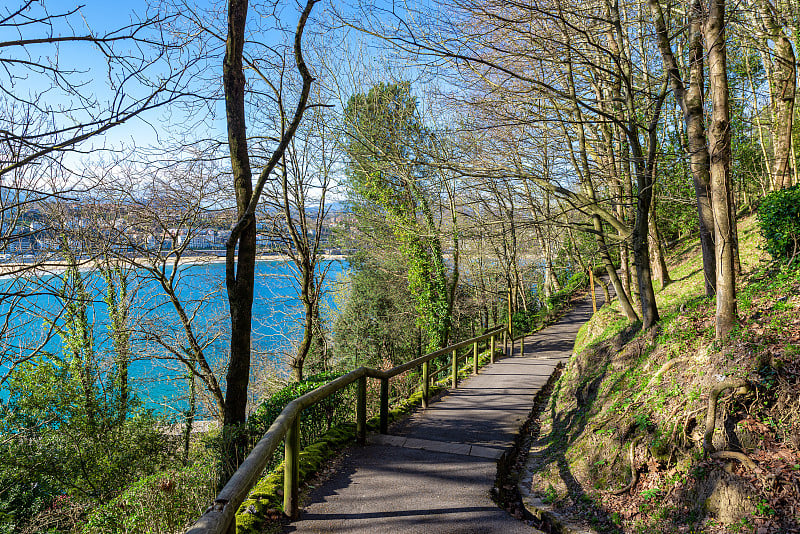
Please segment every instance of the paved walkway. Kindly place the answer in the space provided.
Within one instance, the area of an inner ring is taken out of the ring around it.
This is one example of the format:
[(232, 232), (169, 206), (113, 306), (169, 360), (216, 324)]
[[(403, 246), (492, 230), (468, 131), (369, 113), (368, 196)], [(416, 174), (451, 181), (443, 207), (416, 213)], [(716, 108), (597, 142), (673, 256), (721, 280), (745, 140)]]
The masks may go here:
[(482, 369), (479, 375), (471, 377), (426, 410), (421, 410), (393, 427), (389, 436), (372, 435), (367, 446), (349, 448), (335, 474), (312, 493), (299, 521), (286, 526), (285, 532), (327, 532), (377, 534), (390, 533), (470, 533), (527, 533), (538, 532), (507, 514), (492, 501), (489, 494), (497, 474), (496, 460), (511, 443), (531, 410), (533, 396), (547, 381), (555, 366), (570, 356), (578, 329), (592, 314), (591, 300), (587, 298), (554, 325), (525, 338), (525, 354), (519, 355), (519, 343), (515, 344), (515, 356), (503, 359)]

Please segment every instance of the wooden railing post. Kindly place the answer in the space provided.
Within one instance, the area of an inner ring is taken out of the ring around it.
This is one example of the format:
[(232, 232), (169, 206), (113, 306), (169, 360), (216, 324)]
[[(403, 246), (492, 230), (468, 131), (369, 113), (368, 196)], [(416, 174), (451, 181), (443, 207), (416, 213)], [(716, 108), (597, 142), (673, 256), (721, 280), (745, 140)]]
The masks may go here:
[(478, 356), (479, 351), (478, 350), (478, 342), (476, 341), (473, 345), (473, 374), (478, 374), (479, 367)]
[(356, 429), (357, 441), (359, 445), (364, 445), (366, 440), (366, 376), (363, 376), (358, 379), (357, 386), (356, 419)]
[(508, 352), (508, 338), (507, 333), (505, 330), (503, 333), (503, 356), (506, 357), (509, 355)]
[(299, 413), (287, 430), (285, 441), (284, 480), (284, 513), (293, 521), (297, 519), (299, 514), (299, 472), (300, 432), (299, 433), (300, 414)]
[(490, 348), (490, 363), (495, 363), (495, 346), (496, 342), (495, 335), (491, 335)]
[(380, 434), (388, 434), (388, 410), (389, 388), (389, 378), (380, 378)]
[(509, 336), (513, 335), (512, 334), (512, 314), (513, 312), (512, 307), (512, 303), (511, 296), (512, 298), (511, 287), (508, 290), (508, 308), (507, 325)]
[(524, 334), (520, 339), (520, 356), (524, 356), (525, 346), (525, 339)]
[(452, 387), (455, 388), (457, 387), (457, 349), (453, 349), (452, 356), (452, 362), (451, 377)]
[(422, 400), (422, 405), (424, 409), (428, 407), (429, 392), (430, 380), (429, 367), (430, 363), (429, 361), (425, 361), (422, 366), (422, 391), (423, 395)]
[(514, 342), (515, 340), (509, 334), (510, 342), (510, 348), (509, 357), (513, 357), (514, 349)]

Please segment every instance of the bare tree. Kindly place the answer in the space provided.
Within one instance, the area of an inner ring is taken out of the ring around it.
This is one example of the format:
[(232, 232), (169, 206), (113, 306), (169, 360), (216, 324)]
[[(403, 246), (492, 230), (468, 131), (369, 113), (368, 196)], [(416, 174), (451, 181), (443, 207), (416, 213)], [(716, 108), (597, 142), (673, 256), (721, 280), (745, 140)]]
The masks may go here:
[(114, 177), (107, 178), (94, 196), (97, 230), (92, 249), (98, 251), (133, 270), (138, 284), (157, 289), (148, 296), (141, 295), (136, 304), (134, 332), (144, 343), (144, 352), (155, 360), (176, 361), (192, 381), (200, 381), (211, 400), (210, 412), (220, 420), (224, 411), (224, 396), (219, 375), (221, 364), (206, 353), (226, 332), (211, 306), (219, 289), (211, 281), (199, 283), (191, 264), (205, 265), (214, 258), (193, 249), (200, 238), (207, 240), (209, 235), (221, 241), (216, 228), (229, 221), (213, 207), (225, 202), (225, 194), (217, 164), (199, 159), (173, 163), (165, 168), (159, 168), (153, 163), (143, 167), (134, 164), (115, 168)]
[(44, 268), (59, 249), (47, 245), (56, 229), (45, 217), (46, 205), (58, 201), (75, 202), (99, 183), (85, 169), (91, 165), (81, 159), (98, 159), (101, 153), (118, 150), (117, 146), (105, 143), (106, 133), (134, 120), (148, 121), (154, 110), (177, 101), (183, 96), (191, 65), (173, 54), (176, 46), (166, 40), (161, 28), (171, 20), (159, 14), (136, 17), (115, 27), (99, 30), (91, 28), (83, 17), (80, 6), (53, 9), (42, 1), (22, 0), (0, 7), (0, 28), (6, 40), (0, 41), (0, 178), (0, 254), (5, 255), (4, 273), (16, 278), (0, 290), (0, 301), (5, 317), (2, 335), (3, 353), (13, 361), (35, 356), (47, 343), (53, 333), (52, 329), (33, 340), (27, 324), (37, 315), (37, 292), (57, 290), (40, 284), (32, 289), (22, 273)]
[[(542, 186), (574, 203), (576, 208), (593, 213), (623, 233), (621, 244), (632, 247), (636, 267), (634, 287), (641, 303), (643, 322), (647, 328), (658, 320), (649, 262), (648, 219), (656, 157), (658, 153), (657, 127), (666, 93), (663, 84), (645, 68), (633, 68), (630, 33), (623, 30), (619, 6), (613, 3), (581, 4), (567, 2), (506, 6), (496, 2), (441, 2), (432, 8), (450, 13), (446, 19), (417, 9), (401, 14), (374, 10), (375, 15), (365, 14), (361, 21), (348, 20), (349, 24), (385, 38), (390, 45), (416, 58), (426, 58), (452, 65), (458, 72), (454, 80), (466, 78), (470, 84), (484, 84), (487, 92), (504, 94), (505, 102), (526, 102), (517, 115), (509, 115), (509, 120), (530, 120), (529, 111), (537, 98), (547, 98), (555, 103), (546, 114), (532, 120), (553, 121), (556, 110), (567, 114), (566, 119), (571, 125), (609, 123), (624, 150), (617, 163), (623, 177), (620, 202), (629, 206), (622, 221), (596, 199), (538, 179)], [(576, 65), (581, 71), (580, 80), (560, 66)], [(646, 33), (643, 22), (638, 19), (635, 32)], [(593, 21), (588, 28), (584, 27), (585, 20)]]
[[(223, 478), (233, 471), (241, 459), (246, 440), (242, 434), (234, 438), (235, 428), (245, 421), (250, 367), (250, 349), (256, 251), (256, 210), (266, 183), (281, 160), (305, 113), (313, 79), (304, 61), (302, 45), (303, 30), (317, 0), (307, 0), (299, 18), (294, 37), (293, 51), (294, 61), (302, 81), (295, 110), (292, 116), (281, 117), (278, 142), (271, 155), (261, 168), (254, 183), (246, 130), (247, 120), (245, 101), (246, 89), (244, 45), (247, 37), (248, 0), (230, 0), (227, 13), (228, 29), (223, 67), (223, 83), (233, 186), (236, 198), (237, 219), (226, 245), (226, 282), (231, 320), (231, 348), (226, 379), (226, 391), (224, 416), (225, 448), (223, 452)], [(251, 60), (248, 65), (253, 68), (254, 64)]]
[(282, 251), (288, 255), (294, 265), (295, 279), (299, 286), (299, 297), (303, 307), (303, 321), (302, 337), (295, 353), (290, 362), (294, 380), (302, 380), (306, 360), (313, 351), (324, 361), (327, 348), (320, 312), (324, 284), (331, 264), (323, 261), (322, 240), (326, 231), (326, 220), (329, 213), (328, 195), (332, 186), (332, 177), (338, 157), (335, 136), (330, 115), (318, 104), (287, 147), (281, 166), (281, 178), (268, 185), (264, 192), (262, 223), (267, 229), (267, 236), (282, 243)]
[(710, 158), (706, 134), (704, 114), (704, 55), (702, 35), (703, 9), (700, 0), (692, 1), (689, 13), (689, 80), (688, 87), (673, 53), (669, 31), (660, 1), (650, 0), (649, 3), (656, 31), (657, 42), (674, 96), (683, 114), (687, 142), (685, 146), (688, 153), (695, 191), (698, 211), (700, 240), (703, 253), (703, 264), (706, 296), (714, 296), (716, 281), (716, 266), (714, 256), (714, 222), (711, 201), (709, 166)]
[(712, 102), (712, 117), (708, 135), (709, 139), (711, 190), (715, 227), (715, 252), (717, 273), (716, 284), (717, 301), (716, 306), (715, 328), (717, 340), (725, 337), (737, 324), (735, 250), (736, 246), (736, 224), (730, 175), (731, 153), (730, 113), (725, 36), (726, 9), (724, 0), (711, 0), (703, 30), (706, 50), (709, 60), (709, 78)]
[(792, 134), (797, 82), (796, 54), (791, 40), (792, 30), (788, 23), (791, 17), (789, 3), (777, 2), (770, 0), (755, 0), (748, 3), (746, 13), (748, 17), (749, 26), (756, 29), (754, 35), (767, 75), (769, 85), (772, 116), (771, 128), (773, 158), (770, 172), (771, 186), (774, 190), (790, 187), (797, 172), (795, 158), (792, 148)]

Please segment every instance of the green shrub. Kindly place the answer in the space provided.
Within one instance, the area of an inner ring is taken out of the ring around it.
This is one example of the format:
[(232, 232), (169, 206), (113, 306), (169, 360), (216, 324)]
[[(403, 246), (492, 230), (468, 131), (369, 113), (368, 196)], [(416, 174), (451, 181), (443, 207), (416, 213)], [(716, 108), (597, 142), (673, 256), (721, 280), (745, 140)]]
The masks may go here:
[[(301, 448), (314, 442), (334, 426), (352, 420), (354, 411), (354, 388), (348, 386), (303, 411), (300, 422)], [(340, 373), (325, 372), (310, 376), (300, 382), (291, 384), (276, 393), (260, 404), (248, 419), (247, 425), (252, 447), (263, 435), (285, 407), (292, 401), (339, 377)], [(277, 451), (267, 468), (274, 467), (282, 461), (282, 451)]]
[(515, 337), (532, 331), (541, 323), (542, 319), (547, 312), (547, 309), (540, 309), (535, 311), (525, 310), (519, 310), (512, 315), (512, 332)]
[(202, 515), (208, 505), (215, 498), (215, 486), (217, 474), (217, 462), (211, 453), (206, 457), (198, 458), (184, 469), (161, 472), (138, 480), (117, 497), (90, 512), (80, 531), (84, 534), (102, 533), (107, 534), (148, 533), (180, 532)]
[[(581, 271), (570, 276), (565, 282), (562, 288), (550, 296), (544, 306), (536, 309), (528, 310), (519, 310), (512, 315), (512, 333), (514, 337), (529, 333), (534, 331), (560, 311), (569, 303), (569, 300), (575, 291), (587, 285), (588, 280), (586, 274)], [(531, 294), (532, 301), (536, 303), (536, 294)]]
[(555, 304), (568, 301), (569, 297), (578, 289), (588, 285), (588, 279), (587, 274), (582, 271), (572, 274), (559, 291), (554, 294), (551, 298)]
[(125, 419), (120, 421), (122, 414), (99, 393), (86, 395), (74, 364), (55, 354), (31, 359), (15, 368), (7, 382), (8, 397), (0, 402), (0, 533), (24, 530), (29, 522), (59, 515), (59, 510), (74, 509), (96, 502), (106, 502), (118, 494), (129, 484), (158, 470), (172, 460), (175, 442), (163, 434), (160, 421), (148, 411), (141, 408), (136, 397), (130, 399)]
[(765, 248), (776, 261), (787, 262), (793, 260), (800, 251), (800, 186), (796, 185), (789, 188), (769, 193), (762, 201), (758, 208), (758, 222), (761, 233), (765, 240)]
[[(21, 531), (32, 518), (50, 508), (57, 496), (61, 495), (61, 488), (46, 480), (37, 480), (29, 478), (27, 469), (19, 466), (10, 461), (2, 461), (0, 465), (0, 485), (3, 489), (0, 493), (0, 534), (10, 534)], [(4, 446), (3, 454), (8, 454), (7, 450)]]

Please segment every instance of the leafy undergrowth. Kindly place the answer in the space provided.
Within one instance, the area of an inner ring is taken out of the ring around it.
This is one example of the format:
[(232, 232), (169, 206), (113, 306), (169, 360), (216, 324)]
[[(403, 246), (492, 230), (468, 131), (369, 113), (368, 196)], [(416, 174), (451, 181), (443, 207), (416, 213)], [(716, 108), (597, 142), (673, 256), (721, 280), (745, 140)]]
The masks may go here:
[[(531, 452), (532, 485), (538, 497), (565, 513), (592, 525), (599, 532), (754, 532), (759, 534), (800, 532), (800, 288), (800, 271), (770, 264), (760, 250), (753, 219), (740, 223), (742, 275), (739, 281), (739, 327), (725, 342), (714, 341), (714, 301), (701, 296), (704, 291), (699, 247), (688, 245), (676, 256), (669, 272), (675, 282), (656, 295), (663, 320), (650, 332), (628, 323), (613, 305), (602, 308), (583, 329), (576, 344), (576, 352), (555, 387)], [(711, 389), (725, 382), (738, 386), (721, 391), (714, 426), (705, 427)], [(716, 454), (704, 454), (703, 439), (713, 427), (712, 447)]]

